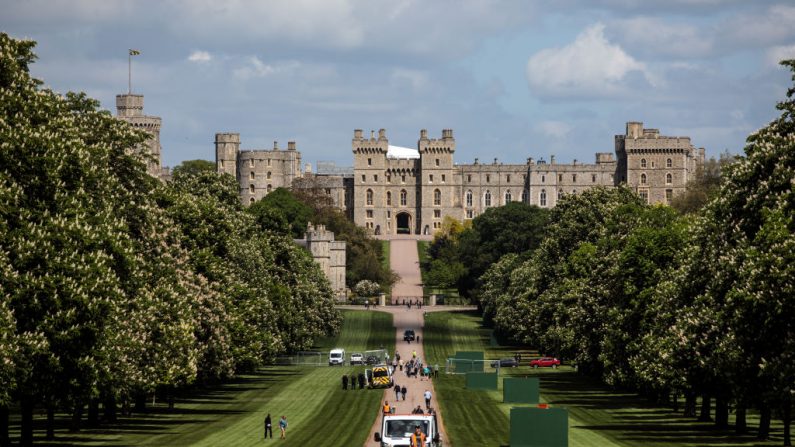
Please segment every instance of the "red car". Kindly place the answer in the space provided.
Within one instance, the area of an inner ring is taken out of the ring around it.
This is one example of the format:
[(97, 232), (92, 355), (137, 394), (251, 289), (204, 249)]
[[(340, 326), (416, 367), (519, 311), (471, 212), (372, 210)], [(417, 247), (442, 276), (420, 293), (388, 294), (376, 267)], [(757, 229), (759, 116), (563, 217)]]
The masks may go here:
[(542, 358), (534, 359), (530, 361), (529, 365), (534, 368), (543, 367), (548, 367), (557, 368), (560, 364), (560, 360), (556, 358), (548, 357), (544, 357)]

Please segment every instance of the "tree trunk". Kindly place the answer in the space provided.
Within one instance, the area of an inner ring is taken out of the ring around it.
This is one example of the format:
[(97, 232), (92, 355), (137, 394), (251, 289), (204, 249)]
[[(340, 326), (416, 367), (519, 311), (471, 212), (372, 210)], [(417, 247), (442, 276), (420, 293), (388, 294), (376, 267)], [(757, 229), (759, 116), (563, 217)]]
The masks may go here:
[(55, 438), (54, 429), (54, 415), (55, 417), (54, 404), (48, 402), (46, 410), (47, 414), (46, 423), (46, 439), (51, 440)]
[(32, 399), (28, 397), (22, 397), (20, 402), (21, 420), (21, 428), (20, 426), (21, 434), (20, 445), (23, 447), (29, 447), (33, 445), (33, 419), (34, 405)]
[(769, 438), (770, 427), (771, 419), (771, 411), (770, 407), (765, 404), (760, 409), (760, 416), (758, 433), (757, 438), (760, 440), (765, 440)]
[(746, 417), (747, 413), (746, 408), (744, 403), (738, 401), (736, 413), (735, 433), (739, 435), (746, 434), (747, 432), (747, 421)]
[(87, 423), (89, 427), (95, 427), (99, 425), (99, 402), (97, 398), (93, 398), (89, 400), (87, 419)]
[(712, 420), (710, 415), (711, 411), (711, 397), (707, 394), (702, 395), (702, 400), (700, 414), (698, 420), (700, 422), (708, 422)]
[(683, 415), (686, 417), (696, 417), (696, 394), (689, 390), (686, 394), (686, 400)]
[(0, 447), (10, 447), (9, 428), (9, 410), (7, 406), (2, 406), (0, 409)]
[(715, 412), (715, 426), (720, 429), (727, 429), (729, 426), (729, 409), (728, 400), (724, 397), (716, 397)]
[(70, 428), (70, 432), (79, 432), (81, 428), (81, 421), (84, 407), (82, 403), (76, 403), (72, 415)]
[(135, 403), (134, 408), (135, 412), (140, 413), (144, 413), (146, 410), (146, 396), (144, 393), (140, 393), (135, 396)]
[(105, 399), (103, 405), (104, 414), (104, 418), (106, 422), (113, 423), (117, 422), (117, 411), (116, 400), (114, 396), (110, 396)]
[(791, 438), (791, 410), (792, 404), (791, 399), (787, 398), (784, 405), (782, 418), (784, 426), (784, 433), (783, 446), (788, 447), (792, 447)]

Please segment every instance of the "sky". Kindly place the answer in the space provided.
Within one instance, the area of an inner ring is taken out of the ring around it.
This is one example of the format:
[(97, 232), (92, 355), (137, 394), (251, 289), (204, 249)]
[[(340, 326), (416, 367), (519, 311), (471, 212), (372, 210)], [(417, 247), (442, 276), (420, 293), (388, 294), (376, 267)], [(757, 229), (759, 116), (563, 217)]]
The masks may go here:
[(248, 1), (238, 0), (0, 0), (0, 30), (16, 37), (36, 40), (39, 59), (30, 72), (55, 91), (85, 91), (115, 113), (115, 95), (127, 92), (128, 48), (141, 51), (132, 64), (133, 92), (145, 95), (145, 113), (162, 117), (162, 163), (172, 167), (187, 159), (214, 159), (215, 132), (240, 132), (243, 149), (266, 149), (295, 140), (305, 162), (332, 161), (342, 166), (352, 165), (351, 140), (354, 129), (385, 130), (391, 144), (415, 148), (420, 129), (428, 129), (429, 137), (440, 137), (442, 129), (452, 128), (457, 142), (456, 163), (487, 162), (523, 163), (529, 157), (593, 163), (595, 152), (613, 152), (613, 135), (624, 133), (626, 121), (640, 121), (664, 135), (688, 136), (711, 157), (723, 152), (742, 153), (746, 136), (778, 115), (775, 107), (792, 84), (791, 73), (777, 64), (780, 59), (795, 58), (795, 2), (766, 0), (291, 0)]

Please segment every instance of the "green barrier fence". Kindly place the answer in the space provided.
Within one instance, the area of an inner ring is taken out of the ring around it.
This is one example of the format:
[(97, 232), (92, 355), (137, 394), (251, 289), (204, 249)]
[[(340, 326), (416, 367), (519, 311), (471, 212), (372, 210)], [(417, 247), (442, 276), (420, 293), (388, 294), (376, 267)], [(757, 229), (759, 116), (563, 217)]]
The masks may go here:
[(508, 403), (524, 403), (535, 404), (539, 403), (539, 378), (511, 378), (507, 377), (503, 379), (503, 402)]
[(558, 408), (550, 408), (546, 409), (529, 407), (530, 408), (512, 408), (510, 412), (510, 447), (568, 447), (568, 413), (566, 409)]
[(472, 372), (468, 372), (466, 375), (466, 389), (485, 390), (498, 390), (498, 373)]
[(481, 351), (457, 351), (453, 359), (452, 360), (454, 368), (457, 373), (480, 372), (484, 372), (485, 354)]

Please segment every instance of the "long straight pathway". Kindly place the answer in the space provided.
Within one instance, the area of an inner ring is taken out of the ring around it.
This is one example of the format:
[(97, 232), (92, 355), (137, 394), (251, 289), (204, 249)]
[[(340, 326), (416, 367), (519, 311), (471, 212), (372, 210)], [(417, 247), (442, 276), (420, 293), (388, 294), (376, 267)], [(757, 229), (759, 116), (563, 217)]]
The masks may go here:
[[(373, 434), (380, 431), (382, 418), (381, 417), (383, 402), (388, 401), (391, 406), (395, 406), (397, 414), (408, 414), (419, 405), (424, 409), (424, 391), (429, 390), (432, 394), (431, 406), (437, 410), (437, 417), (443, 442), (447, 440), (441, 415), (436, 404), (434, 387), (432, 379), (416, 377), (409, 378), (406, 373), (398, 368), (394, 375), (395, 384), (407, 387), (406, 400), (395, 401), (394, 389), (385, 390), (381, 405), (377, 410), (375, 420), (365, 447), (380, 447), (373, 439)], [(393, 286), (392, 302), (396, 303), (403, 297), (423, 297), (416, 239), (391, 239), (390, 244), (390, 267), (401, 276), (399, 282)], [(425, 355), (423, 347), (424, 335), (423, 330), (425, 308), (419, 309), (415, 306), (393, 305), (378, 309), (393, 314), (396, 338), (396, 351), (404, 361), (411, 360), (413, 351), (425, 364)], [(405, 329), (413, 329), (419, 338), (419, 342), (408, 343), (402, 339)], [(439, 365), (440, 369), (445, 365)]]

